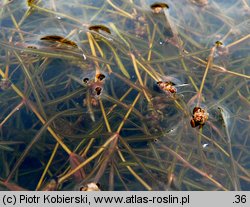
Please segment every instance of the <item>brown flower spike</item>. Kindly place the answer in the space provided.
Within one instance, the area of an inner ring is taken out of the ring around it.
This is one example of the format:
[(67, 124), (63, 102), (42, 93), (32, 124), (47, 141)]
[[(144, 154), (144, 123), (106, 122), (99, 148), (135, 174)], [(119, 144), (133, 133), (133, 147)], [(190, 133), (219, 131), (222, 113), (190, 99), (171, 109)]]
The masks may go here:
[(191, 126), (194, 128), (198, 126), (200, 127), (198, 128), (202, 128), (205, 123), (208, 119), (209, 115), (206, 110), (201, 108), (202, 107), (195, 107), (193, 110), (193, 114), (192, 118), (193, 117), (191, 121), (190, 122)]
[(176, 87), (174, 86), (175, 84), (171, 82), (166, 82), (160, 81), (158, 82), (157, 83), (158, 87), (163, 91), (168, 93), (169, 94), (175, 94), (177, 91)]

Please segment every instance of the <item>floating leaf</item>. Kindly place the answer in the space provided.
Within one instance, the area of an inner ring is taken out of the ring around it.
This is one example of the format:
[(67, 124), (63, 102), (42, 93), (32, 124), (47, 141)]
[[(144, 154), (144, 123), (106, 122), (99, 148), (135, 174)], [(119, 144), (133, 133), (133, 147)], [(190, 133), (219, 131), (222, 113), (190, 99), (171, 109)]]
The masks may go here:
[(158, 2), (154, 3), (151, 5), (150, 6), (154, 14), (155, 13), (157, 14), (163, 11), (163, 9), (168, 8), (169, 8), (168, 4), (164, 3), (163, 3)]
[(89, 29), (90, 30), (92, 30), (98, 33), (100, 33), (100, 31), (103, 31), (107, 33), (111, 34), (111, 32), (109, 28), (103, 25), (92, 25), (94, 26), (90, 26)]
[(45, 36), (39, 39), (41, 40), (45, 40), (55, 42), (61, 43), (75, 47), (77, 47), (77, 44), (74, 42), (63, 37), (55, 35), (48, 35), (50, 36)]

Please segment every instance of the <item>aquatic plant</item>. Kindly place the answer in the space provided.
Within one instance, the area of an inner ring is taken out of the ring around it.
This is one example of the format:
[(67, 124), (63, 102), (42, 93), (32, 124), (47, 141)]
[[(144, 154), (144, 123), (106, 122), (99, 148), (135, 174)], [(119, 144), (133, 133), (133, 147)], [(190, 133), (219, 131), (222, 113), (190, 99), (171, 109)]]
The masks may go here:
[(233, 0), (229, 1), (165, 0), (161, 2), (136, 0), (62, 1), (28, 0), (14, 1), (3, 0), (0, 6), (0, 78), (0, 190), (80, 190), (84, 191), (103, 190), (250, 190), (249, 135), (250, 110), (249, 29), (249, 0)]

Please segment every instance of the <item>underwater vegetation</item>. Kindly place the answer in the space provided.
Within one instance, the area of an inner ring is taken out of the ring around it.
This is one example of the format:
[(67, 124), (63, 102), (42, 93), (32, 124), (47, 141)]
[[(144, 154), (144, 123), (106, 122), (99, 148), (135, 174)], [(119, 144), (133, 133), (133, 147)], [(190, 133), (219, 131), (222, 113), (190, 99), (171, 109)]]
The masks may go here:
[(250, 0), (163, 0), (158, 2), (150, 0), (100, 0), (96, 1), (84, 0), (1, 0), (0, 5), (0, 172), (0, 190), (80, 190), (84, 191), (105, 190), (250, 190), (250, 19)]

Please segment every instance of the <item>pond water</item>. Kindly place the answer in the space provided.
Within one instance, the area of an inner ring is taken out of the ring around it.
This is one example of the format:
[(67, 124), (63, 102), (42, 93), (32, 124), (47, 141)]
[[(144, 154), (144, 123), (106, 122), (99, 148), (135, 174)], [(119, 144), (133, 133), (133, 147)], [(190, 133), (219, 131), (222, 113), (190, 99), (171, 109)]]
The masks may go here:
[(250, 0), (163, 0), (160, 4), (150, 0), (100, 0), (96, 1), (84, 0), (0, 0), (0, 7), (0, 190), (86, 190), (90, 183), (99, 184), (95, 189), (108, 190), (250, 190), (250, 68)]

